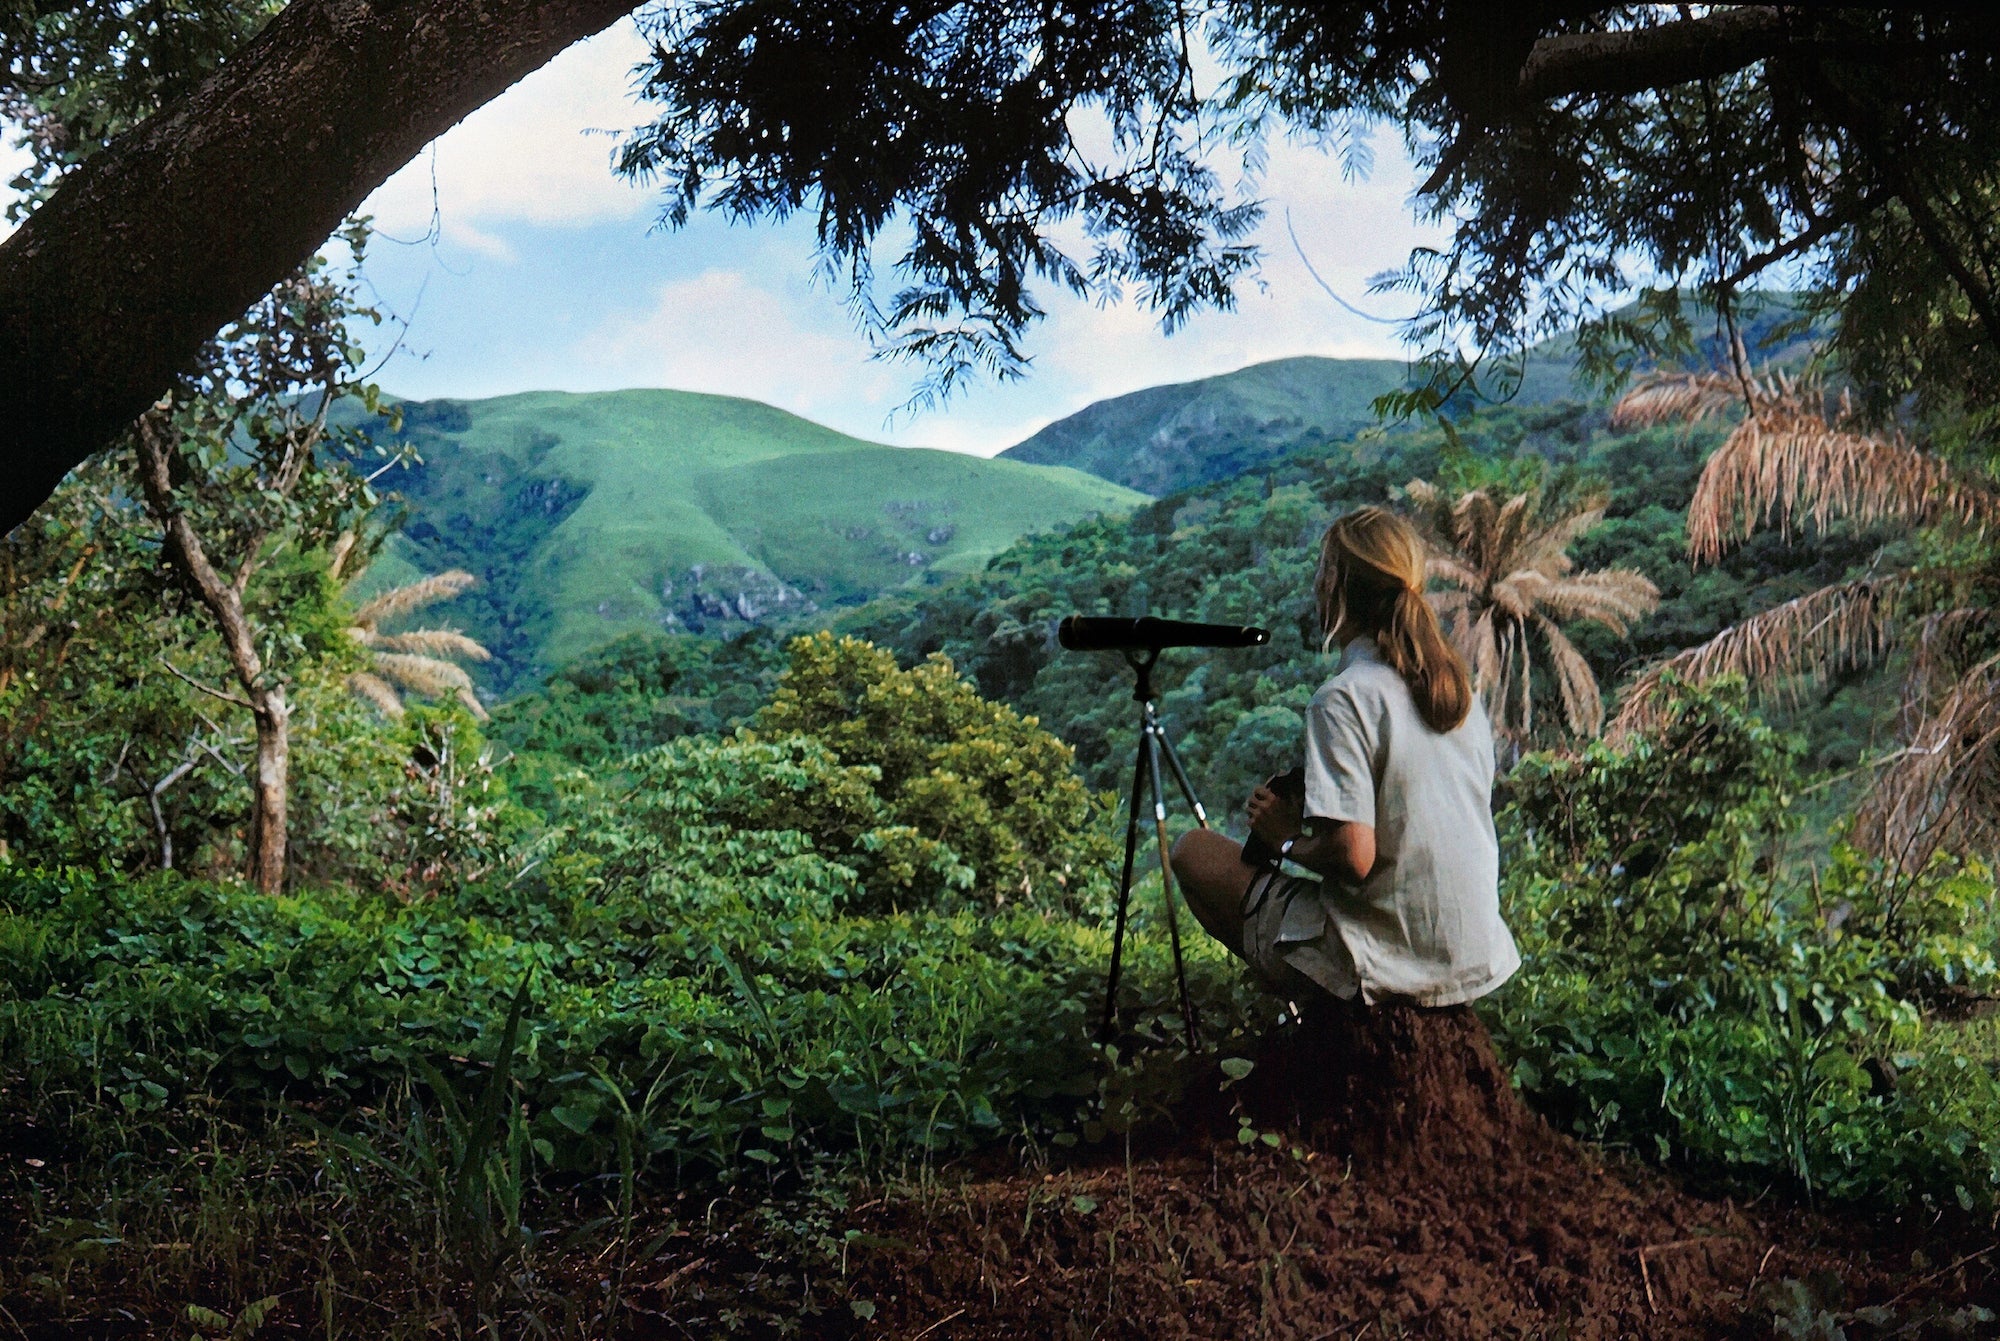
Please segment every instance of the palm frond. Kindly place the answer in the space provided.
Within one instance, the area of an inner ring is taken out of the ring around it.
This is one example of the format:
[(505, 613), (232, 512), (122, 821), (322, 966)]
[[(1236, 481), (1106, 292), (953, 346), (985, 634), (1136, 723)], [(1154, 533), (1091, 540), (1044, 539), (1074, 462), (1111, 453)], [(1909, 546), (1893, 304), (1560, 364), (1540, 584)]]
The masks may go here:
[(347, 679), (348, 688), (357, 694), (373, 703), (384, 715), (392, 719), (399, 719), (405, 715), (405, 708), (395, 689), (382, 679), (372, 673), (363, 671), (350, 674)]
[(1634, 429), (1669, 423), (1693, 424), (1744, 407), (1744, 397), (1739, 383), (1719, 373), (1689, 374), (1656, 373), (1639, 378), (1614, 406), (1609, 421), (1613, 429)]
[(1548, 578), (1537, 575), (1522, 578), (1537, 605), (1559, 619), (1579, 619), (1599, 623), (1622, 637), (1630, 625), (1656, 610), (1661, 596), (1656, 585), (1643, 574), (1631, 569), (1614, 568)]
[(1746, 539), (1768, 521), (1788, 533), (1803, 519), (1821, 531), (1839, 518), (1866, 524), (1892, 520), (1923, 524), (1950, 517), (1979, 527), (2000, 519), (2000, 496), (1963, 478), (1939, 457), (1919, 450), (1898, 436), (1883, 437), (1830, 423), (1822, 414), (1790, 400), (1742, 421), (1705, 464), (1688, 512), (1688, 552), (1698, 562), (1714, 562), (1729, 545)]
[(378, 627), (383, 623), (460, 594), (478, 581), (472, 574), (461, 570), (451, 570), (414, 581), (381, 593), (362, 605), (356, 613), (355, 623), (368, 627)]
[(424, 656), (404, 653), (380, 652), (374, 656), (374, 669), (384, 679), (404, 689), (434, 696), (440, 696), (472, 688), (470, 677), (462, 668), (450, 662)]
[(1798, 385), (1780, 374), (1746, 381), (1732, 373), (1715, 371), (1700, 373), (1657, 372), (1640, 377), (1613, 408), (1609, 421), (1613, 429), (1643, 428), (1668, 423), (1692, 424), (1742, 410), (1754, 411), (1799, 391)]
[(1628, 685), (1608, 734), (1619, 736), (1658, 724), (1663, 706), (1660, 690), (1666, 673), (1697, 683), (1727, 674), (1741, 674), (1760, 692), (1796, 692), (1797, 681), (1818, 682), (1841, 669), (1873, 662), (1885, 654), (1894, 639), (1901, 597), (1910, 579), (1901, 573), (1831, 585), (1749, 617), (1707, 641), (1653, 666)]
[(384, 651), (407, 653), (436, 658), (484, 662), (491, 659), (491, 652), (477, 641), (464, 634), (448, 630), (423, 629), (394, 634), (375, 634), (364, 644)]
[(490, 720), (489, 715), (474, 693), (470, 688), (460, 688), (456, 691), (456, 698), (472, 713), (476, 720), (483, 722)]
[(1587, 661), (1553, 621), (1537, 614), (1536, 619), (1555, 669), (1561, 703), (1567, 724), (1572, 732), (1594, 736), (1603, 726), (1603, 703), (1598, 684)]
[(1453, 555), (1434, 551), (1427, 559), (1426, 570), (1428, 578), (1447, 582), (1464, 591), (1476, 592), (1482, 589), (1486, 580), (1485, 576), (1461, 559)]
[(1567, 551), (1572, 544), (1603, 521), (1606, 506), (1601, 502), (1593, 501), (1590, 505), (1582, 507), (1546, 525), (1524, 538), (1517, 564), (1556, 576), (1569, 572), (1574, 565)]
[(1911, 731), (1906, 745), (1889, 760), (1857, 812), (1854, 836), (1858, 845), (1885, 858), (1903, 872), (1921, 867), (1941, 845), (1990, 849), (2000, 837), (2000, 658), (1990, 658), (1973, 666)]

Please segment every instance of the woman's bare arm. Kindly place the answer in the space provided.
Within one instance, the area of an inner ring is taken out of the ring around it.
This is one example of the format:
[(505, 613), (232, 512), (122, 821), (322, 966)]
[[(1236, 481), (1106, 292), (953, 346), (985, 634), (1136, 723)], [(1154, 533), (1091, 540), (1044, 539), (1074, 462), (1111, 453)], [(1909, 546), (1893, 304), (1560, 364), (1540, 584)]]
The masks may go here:
[(1315, 820), (1312, 832), (1306, 832), (1300, 802), (1279, 795), (1267, 787), (1258, 787), (1247, 804), (1253, 832), (1274, 848), (1289, 838), (1296, 838), (1288, 859), (1316, 872), (1350, 884), (1365, 880), (1376, 862), (1375, 832), (1371, 826), (1352, 821)]

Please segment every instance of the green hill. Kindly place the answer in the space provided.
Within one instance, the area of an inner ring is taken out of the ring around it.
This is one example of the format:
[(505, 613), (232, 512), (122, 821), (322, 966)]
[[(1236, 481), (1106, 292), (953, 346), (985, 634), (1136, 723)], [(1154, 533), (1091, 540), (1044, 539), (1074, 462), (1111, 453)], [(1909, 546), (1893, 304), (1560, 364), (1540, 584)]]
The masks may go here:
[(1050, 425), (1000, 455), (1007, 460), (1080, 469), (1149, 494), (1161, 495), (1238, 475), (1291, 453), (1313, 433), (1330, 442), (1346, 438), (1377, 421), (1370, 405), (1375, 398), (1404, 384), (1408, 366), (1400, 360), (1348, 360), (1297, 356), (1197, 381), (1154, 387), (1096, 403)]
[(417, 572), (466, 567), (483, 581), (438, 613), (487, 643), (497, 655), (484, 680), (503, 691), (617, 635), (645, 628), (724, 634), (860, 601), (935, 571), (968, 572), (1028, 531), (1132, 507), (1141, 496), (1082, 472), (867, 443), (757, 402), (684, 392), (637, 390), (594, 394), (526, 393), (485, 400), (405, 402), (402, 436), (422, 458), (378, 481), (406, 498), (410, 518), (369, 574), (376, 587)]
[[(1371, 405), (1378, 396), (1407, 385), (1413, 369), (1404, 360), (1297, 357), (1268, 362), (1197, 381), (1153, 387), (1093, 404), (1048, 426), (1000, 455), (1015, 461), (1073, 467), (1158, 497), (1214, 483), (1274, 464), (1301, 450), (1338, 443), (1379, 422)], [(1773, 292), (1742, 296), (1740, 332), (1758, 365), (1796, 368), (1822, 333), (1794, 329), (1801, 310), (1793, 294)], [(1576, 340), (1563, 334), (1531, 349), (1508, 403), (1521, 407), (1596, 401), (1600, 393), (1576, 374)], [(1726, 366), (1729, 346), (1699, 303), (1689, 298), (1697, 367)], [(1467, 395), (1453, 416), (1472, 413), (1481, 404)], [(1505, 377), (1494, 368), (1489, 394), (1500, 394)]]

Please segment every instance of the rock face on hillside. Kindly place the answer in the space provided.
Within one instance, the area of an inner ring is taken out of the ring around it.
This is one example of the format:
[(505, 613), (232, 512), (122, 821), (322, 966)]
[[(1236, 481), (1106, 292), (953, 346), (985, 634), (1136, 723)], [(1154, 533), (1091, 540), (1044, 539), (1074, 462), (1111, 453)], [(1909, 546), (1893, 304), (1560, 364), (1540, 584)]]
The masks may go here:
[(661, 586), (662, 622), (668, 630), (698, 633), (722, 633), (750, 625), (762, 624), (813, 613), (820, 608), (800, 590), (761, 570), (744, 566), (696, 564), (687, 569), (678, 582), (672, 577), (664, 579)]

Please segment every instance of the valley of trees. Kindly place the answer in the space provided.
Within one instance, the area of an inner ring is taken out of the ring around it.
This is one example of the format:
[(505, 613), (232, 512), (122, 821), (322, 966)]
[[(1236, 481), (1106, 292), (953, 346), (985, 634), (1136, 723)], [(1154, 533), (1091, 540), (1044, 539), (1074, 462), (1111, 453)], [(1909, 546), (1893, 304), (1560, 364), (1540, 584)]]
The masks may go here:
[[(1369, 427), (1125, 440), (1140, 403), (1101, 407), (1035, 448), (1159, 491), (1151, 503), (1025, 534), (990, 561), (723, 638), (660, 623), (478, 695), (495, 650), (449, 621), (447, 600), (482, 595), (456, 561), (407, 571), (421, 509), (384, 496), (426, 426), (366, 385), (358, 275), (317, 256), (333, 231), (360, 265), (368, 230), (343, 215), (435, 132), (623, 4), (17, 5), (0, 96), (35, 156), (0, 263), (0, 413), (13, 490), (0, 564), (0, 1316), (24, 1336), (1128, 1336), (1970, 1336), (1995, 1324), (2000, 1155), (1994, 582), (1993, 24), (1974, 12), (1222, 4), (874, 6), (705, 0), (648, 12), (652, 122), (624, 141), (621, 169), (662, 187), (666, 217), (816, 213), (827, 261), (850, 268), (861, 319), (939, 395), (970, 374), (1018, 375), (1040, 287), (1135, 292), (1171, 325), (1243, 280), (1257, 208), (1226, 193), (1200, 145), (1297, 129), (1338, 145), (1373, 122), (1405, 134), (1456, 234), (1396, 280), (1423, 298), (1419, 364), (1381, 389)], [(1430, 591), (1499, 728), (1503, 906), (1525, 966), (1478, 1008), (1323, 1013), (1258, 991), (1220, 945), (1189, 947), (1198, 1046), (1186, 1046), (1158, 881), (1140, 888), (1108, 1032), (1096, 1029), (1112, 930), (1130, 683), (1116, 658), (1060, 652), (1050, 628), (1071, 610), (1268, 625), (1268, 646), (1163, 659), (1160, 709), (1220, 822), (1300, 749), (1300, 710), (1332, 667), (1307, 600), (1318, 534), (1357, 503), (1400, 508), (1430, 537)], [(1067, 129), (1078, 108), (1108, 119), (1109, 156), (1083, 155)], [(872, 286), (877, 240), (908, 235), (891, 300)]]

